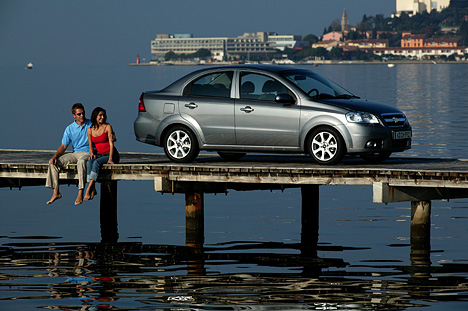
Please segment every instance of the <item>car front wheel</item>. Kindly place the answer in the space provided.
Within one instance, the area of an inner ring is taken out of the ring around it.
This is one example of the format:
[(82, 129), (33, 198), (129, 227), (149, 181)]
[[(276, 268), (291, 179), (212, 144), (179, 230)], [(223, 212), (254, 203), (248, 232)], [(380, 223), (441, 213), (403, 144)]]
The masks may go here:
[(165, 136), (164, 141), (164, 150), (166, 155), (171, 161), (176, 162), (180, 162), (184, 163), (193, 161), (198, 155), (199, 149), (197, 141), (195, 135), (191, 131), (186, 128), (182, 126), (177, 126), (170, 129)]
[(309, 153), (313, 160), (319, 164), (324, 165), (334, 165), (340, 162), (343, 158), (345, 154), (346, 150), (345, 144), (343, 139), (339, 133), (334, 129), (330, 127), (319, 127), (312, 132), (308, 139), (308, 147)]

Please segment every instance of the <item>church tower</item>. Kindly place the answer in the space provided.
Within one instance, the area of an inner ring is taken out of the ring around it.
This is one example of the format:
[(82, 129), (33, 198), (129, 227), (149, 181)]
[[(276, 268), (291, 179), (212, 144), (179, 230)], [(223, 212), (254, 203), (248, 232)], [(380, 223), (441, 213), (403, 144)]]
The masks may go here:
[(347, 15), (346, 9), (344, 9), (342, 18), (341, 23), (341, 28), (342, 32), (348, 32), (350, 27), (349, 28), (349, 23)]

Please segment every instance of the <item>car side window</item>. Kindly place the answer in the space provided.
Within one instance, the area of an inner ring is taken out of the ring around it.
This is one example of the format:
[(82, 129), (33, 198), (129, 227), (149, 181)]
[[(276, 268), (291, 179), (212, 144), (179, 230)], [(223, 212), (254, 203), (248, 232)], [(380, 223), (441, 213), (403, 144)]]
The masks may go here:
[(279, 94), (289, 94), (294, 97), (294, 95), (280, 82), (270, 77), (261, 74), (242, 72), (240, 79), (240, 98), (243, 99), (254, 100), (271, 101), (275, 101), (276, 96)]
[(293, 75), (295, 76), (288, 77), (293, 83), (297, 84), (297, 86), (313, 97), (332, 97), (336, 95), (335, 91), (328, 81), (325, 80), (318, 76)]
[(218, 72), (209, 74), (201, 77), (193, 81), (186, 86), (183, 92), (183, 96), (196, 96), (213, 97), (217, 97), (230, 98), (231, 92), (233, 73), (231, 70), (226, 72)]

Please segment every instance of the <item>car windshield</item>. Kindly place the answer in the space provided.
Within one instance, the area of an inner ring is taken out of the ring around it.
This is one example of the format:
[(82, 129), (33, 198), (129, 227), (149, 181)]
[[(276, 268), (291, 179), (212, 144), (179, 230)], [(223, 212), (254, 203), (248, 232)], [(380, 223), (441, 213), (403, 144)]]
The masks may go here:
[(295, 84), (298, 87), (306, 94), (313, 98), (359, 98), (335, 83), (319, 75), (309, 71), (294, 71), (284, 71), (279, 73), (284, 77)]

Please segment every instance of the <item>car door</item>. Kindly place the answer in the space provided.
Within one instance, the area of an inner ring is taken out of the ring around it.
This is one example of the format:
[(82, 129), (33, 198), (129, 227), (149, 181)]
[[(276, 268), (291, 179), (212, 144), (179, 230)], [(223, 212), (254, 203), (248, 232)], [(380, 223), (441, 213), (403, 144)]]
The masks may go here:
[(222, 71), (212, 73), (196, 78), (184, 88), (183, 95), (179, 100), (179, 109), (182, 117), (190, 122), (201, 131), (202, 138), (207, 145), (235, 145), (234, 116), (235, 100), (231, 98), (233, 71)]
[(269, 76), (251, 72), (240, 72), (239, 79), (239, 99), (236, 99), (235, 108), (235, 123), (236, 139), (237, 145), (255, 146), (264, 147), (270, 146), (285, 147), (299, 147), (299, 130), (300, 106), (296, 104), (282, 104), (275, 101), (276, 95), (286, 93), (296, 97), (284, 84)]

